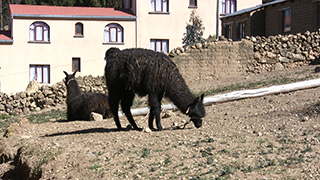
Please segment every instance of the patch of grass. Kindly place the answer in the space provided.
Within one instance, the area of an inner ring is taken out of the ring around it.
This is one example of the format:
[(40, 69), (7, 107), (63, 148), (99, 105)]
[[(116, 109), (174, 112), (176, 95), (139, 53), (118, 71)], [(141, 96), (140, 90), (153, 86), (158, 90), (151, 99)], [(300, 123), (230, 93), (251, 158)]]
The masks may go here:
[(26, 117), (30, 122), (39, 124), (42, 123), (48, 122), (52, 119), (60, 120), (62, 119), (66, 119), (66, 111), (64, 108), (63, 110), (59, 109), (51, 109), (53, 110), (43, 113), (36, 113), (28, 115)]
[(89, 170), (97, 170), (101, 167), (103, 166), (100, 165), (93, 165), (89, 167)]
[(220, 176), (226, 176), (234, 173), (235, 171), (235, 169), (233, 167), (229, 166), (224, 166), (222, 172), (221, 170)]
[(171, 158), (172, 157), (166, 157), (164, 161), (165, 166), (171, 164), (172, 163)]
[(143, 158), (147, 158), (150, 154), (150, 152), (151, 150), (147, 148), (144, 148), (142, 152), (141, 158), (142, 157)]
[(253, 170), (254, 170), (252, 166), (248, 165), (250, 166), (245, 167), (241, 169), (242, 172), (247, 173), (253, 172)]
[(268, 141), (267, 137), (266, 139), (259, 139), (259, 144), (260, 146), (266, 142), (268, 142)]
[(33, 175), (34, 173), (34, 175), (40, 172), (41, 167), (45, 164), (46, 164), (51, 160), (58, 156), (58, 155), (62, 153), (59, 151), (55, 152), (47, 151), (39, 151), (35, 150), (37, 151), (30, 152), (30, 155), (35, 154), (33, 155), (38, 154), (37, 156), (39, 156), (39, 160), (36, 165), (32, 172)]
[(307, 152), (311, 152), (312, 150), (312, 148), (308, 146), (308, 147), (306, 148), (302, 151), (300, 152), (304, 154)]
[(17, 122), (17, 120), (15, 119), (2, 119), (4, 120), (0, 120), (0, 132), (5, 132), (6, 130), (10, 125), (11, 124)]
[(6, 114), (0, 114), (0, 120), (3, 119), (7, 119), (11, 117), (10, 115)]

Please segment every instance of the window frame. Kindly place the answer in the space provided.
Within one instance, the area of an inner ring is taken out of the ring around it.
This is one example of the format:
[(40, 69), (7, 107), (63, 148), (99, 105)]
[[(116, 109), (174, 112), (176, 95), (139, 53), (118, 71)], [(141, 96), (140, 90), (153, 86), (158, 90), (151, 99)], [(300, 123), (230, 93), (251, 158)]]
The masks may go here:
[[(222, 7), (221, 12), (223, 14), (228, 14), (233, 13), (237, 11), (237, 1), (235, 0), (222, 0), (221, 3), (221, 9)], [(234, 10), (233, 8), (234, 6)]]
[[(285, 33), (290, 32), (291, 30), (292, 19), (290, 18), (292, 18), (291, 15), (292, 15), (291, 8), (286, 8), (282, 10), (282, 32)], [(288, 12), (289, 14), (286, 13)]]
[[(35, 21), (37, 22), (33, 22), (29, 27), (29, 42), (32, 43), (50, 43), (50, 27), (47, 23), (39, 21)], [(38, 32), (39, 28), (41, 28), (41, 32), (39, 35)], [(37, 39), (40, 37), (41, 37), (41, 39)]]
[[(150, 49), (155, 51), (158, 52), (169, 53), (169, 39), (150, 39)], [(158, 49), (157, 47), (158, 41), (160, 44), (160, 51), (156, 50)], [(163, 43), (165, 42), (166, 44), (166, 52), (163, 47), (164, 47)], [(154, 48), (151, 47), (153, 42), (154, 42)]]
[[(74, 37), (84, 37), (84, 27), (83, 23), (79, 22), (78, 21), (75, 25), (75, 33)], [(79, 26), (80, 27), (80, 31), (82, 32), (78, 33), (77, 31), (77, 27)]]
[(79, 57), (73, 57), (72, 60), (72, 72), (75, 72), (77, 70), (74, 68), (75, 66), (74, 62), (77, 62), (78, 63), (78, 67), (77, 72), (81, 72), (81, 58)]
[[(104, 44), (124, 44), (124, 29), (120, 24), (116, 23), (108, 23), (104, 28)], [(116, 41), (112, 40), (115, 38), (113, 37), (112, 36), (112, 29), (116, 29), (115, 40)], [(121, 33), (121, 37), (119, 37), (119, 33)], [(108, 39), (107, 37), (108, 35)]]
[[(169, 12), (169, 0), (150, 0), (150, 8), (151, 8), (149, 13), (154, 14), (168, 14)], [(161, 1), (160, 6), (161, 6), (159, 11), (158, 9), (157, 11), (157, 2), (158, 2)], [(164, 5), (165, 1), (166, 3), (166, 12), (164, 9), (165, 6)], [(153, 1), (154, 3), (153, 8), (152, 5)]]
[(245, 33), (246, 35), (245, 28), (246, 26), (245, 21), (241, 21), (243, 22), (238, 22), (238, 28), (237, 26), (238, 30), (237, 28), (238, 33), (237, 31), (237, 36), (238, 40), (242, 40), (240, 39), (245, 38)]
[[(51, 80), (51, 77), (50, 72), (51, 74), (50, 64), (30, 64), (29, 67), (29, 81), (36, 81), (40, 83), (41, 84), (50, 84)], [(47, 74), (48, 72), (47, 80), (49, 81), (45, 82), (44, 69), (46, 66), (48, 71)], [(39, 77), (37, 71), (38, 71), (38, 67), (42, 68), (41, 69), (41, 81), (39, 81), (37, 77)], [(34, 77), (31, 76), (31, 68), (34, 67), (35, 71)]]

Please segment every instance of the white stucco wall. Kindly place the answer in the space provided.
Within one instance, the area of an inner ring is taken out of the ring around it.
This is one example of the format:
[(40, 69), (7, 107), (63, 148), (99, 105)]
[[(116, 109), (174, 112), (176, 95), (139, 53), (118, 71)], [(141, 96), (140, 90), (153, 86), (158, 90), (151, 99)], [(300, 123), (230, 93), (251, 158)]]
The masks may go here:
[(150, 13), (150, 1), (137, 1), (137, 13), (138, 41), (138, 47), (146, 48), (150, 48), (150, 39), (169, 39), (169, 51), (174, 48), (182, 46), (182, 41), (183, 35), (186, 31), (186, 26), (190, 18), (191, 11), (195, 9), (198, 13), (202, 21), (205, 28), (204, 35), (204, 39), (211, 35), (215, 34), (216, 5), (216, 1), (198, 1), (198, 8), (189, 8), (189, 1), (183, 0), (170, 0), (169, 3), (169, 12), (166, 14), (162, 14)]
[[(87, 20), (63, 20), (45, 19), (41, 20), (15, 19), (13, 22), (13, 39), (14, 41), (12, 45), (2, 44), (0, 46), (1, 61), (2, 61), (0, 72), (1, 92), (11, 93), (25, 90), (29, 81), (29, 64), (50, 65), (50, 80), (51, 84), (61, 81), (65, 76), (63, 71), (72, 72), (72, 57), (81, 57), (81, 72), (79, 75), (91, 75), (95, 76), (99, 75), (103, 75), (105, 62), (104, 61), (104, 56), (107, 49), (111, 47), (118, 47), (121, 49), (135, 47), (135, 21), (119, 21)], [(29, 26), (36, 21), (41, 21), (47, 23), (50, 28), (50, 43), (29, 43)], [(104, 27), (110, 23), (118, 23), (124, 28), (124, 43), (119, 45), (115, 44), (104, 44)], [(75, 24), (79, 22), (83, 23), (84, 29), (84, 38), (75, 38)]]

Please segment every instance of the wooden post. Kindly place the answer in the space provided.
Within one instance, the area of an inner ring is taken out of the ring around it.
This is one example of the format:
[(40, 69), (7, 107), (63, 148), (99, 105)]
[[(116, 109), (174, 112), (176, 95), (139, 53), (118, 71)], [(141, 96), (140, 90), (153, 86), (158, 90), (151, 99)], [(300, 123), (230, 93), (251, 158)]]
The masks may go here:
[(3, 30), (3, 9), (2, 0), (0, 0), (0, 30)]

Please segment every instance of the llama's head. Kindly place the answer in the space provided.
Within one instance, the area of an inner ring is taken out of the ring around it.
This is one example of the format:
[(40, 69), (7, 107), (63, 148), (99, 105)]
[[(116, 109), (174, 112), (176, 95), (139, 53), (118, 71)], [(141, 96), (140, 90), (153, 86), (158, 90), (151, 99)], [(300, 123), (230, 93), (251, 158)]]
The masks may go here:
[(105, 60), (107, 60), (113, 57), (117, 57), (116, 56), (121, 50), (119, 48), (115, 48), (114, 47), (110, 48), (106, 51), (105, 56)]
[(203, 104), (204, 94), (201, 95), (201, 96), (194, 99), (193, 103), (191, 103), (188, 107), (187, 113), (186, 113), (190, 118), (191, 116), (191, 120), (194, 124), (196, 128), (200, 128), (202, 125), (202, 119), (205, 115), (205, 110)]
[(69, 74), (65, 71), (62, 72), (64, 72), (66, 76), (64, 80), (66, 87), (68, 85), (70, 81), (75, 79), (75, 75), (77, 71), (78, 70), (74, 71), (74, 73), (73, 74)]

